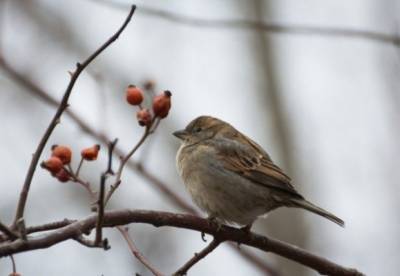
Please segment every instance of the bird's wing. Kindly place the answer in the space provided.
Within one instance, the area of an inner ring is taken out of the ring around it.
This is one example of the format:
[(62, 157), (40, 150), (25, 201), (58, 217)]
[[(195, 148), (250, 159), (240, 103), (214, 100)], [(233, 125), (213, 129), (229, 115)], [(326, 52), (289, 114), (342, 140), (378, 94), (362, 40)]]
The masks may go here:
[(215, 145), (218, 151), (218, 155), (225, 168), (234, 172), (250, 180), (254, 183), (273, 189), (288, 193), (298, 198), (303, 198), (294, 188), (289, 177), (277, 166), (272, 161), (268, 154), (257, 144), (249, 138), (243, 135), (238, 139), (222, 139)]

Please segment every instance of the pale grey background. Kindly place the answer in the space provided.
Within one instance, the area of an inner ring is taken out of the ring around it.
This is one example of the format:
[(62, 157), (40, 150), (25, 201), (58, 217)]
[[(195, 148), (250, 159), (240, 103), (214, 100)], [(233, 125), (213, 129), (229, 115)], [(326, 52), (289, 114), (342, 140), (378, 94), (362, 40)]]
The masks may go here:
[[(133, 109), (124, 103), (123, 90), (128, 83), (140, 83), (149, 78), (156, 80), (158, 89), (170, 89), (173, 93), (173, 110), (146, 146), (145, 166), (184, 198), (190, 200), (175, 172), (175, 153), (179, 143), (170, 134), (198, 115), (209, 114), (227, 120), (265, 147), (278, 164), (289, 169), (297, 188), (311, 200), (346, 220), (346, 228), (342, 229), (326, 220), (299, 210), (279, 210), (266, 219), (257, 222), (255, 230), (294, 243), (343, 265), (355, 267), (369, 275), (399, 275), (400, 227), (399, 211), (400, 112), (399, 82), (400, 50), (391, 45), (359, 39), (283, 34), (266, 35), (256, 31), (194, 27), (174, 23), (140, 13), (141, 4), (203, 19), (262, 19), (268, 22), (350, 28), (395, 33), (398, 28), (399, 1), (336, 1), (288, 0), (280, 1), (176, 0), (172, 1), (137, 1), (139, 8), (131, 23), (118, 41), (90, 66), (90, 71), (83, 74), (76, 85), (71, 98), (71, 107), (93, 125), (120, 139), (120, 145), (129, 150), (143, 130), (137, 126)], [(0, 7), (3, 21), (1, 39), (3, 54), (12, 65), (59, 99), (69, 80), (67, 71), (109, 37), (120, 25), (128, 12), (90, 1), (22, 1), (8, 1)], [(11, 222), (20, 189), (33, 151), (54, 112), (53, 108), (34, 98), (0, 71), (0, 123), (1, 143), (0, 220)], [(115, 231), (107, 230), (112, 249), (107, 252), (85, 248), (71, 240), (48, 249), (15, 255), (19, 270), (24, 275), (119, 275), (150, 274), (129, 253), (126, 245)], [(36, 224), (62, 218), (80, 218), (89, 215), (88, 198), (77, 185), (58, 183), (42, 170), (38, 170), (33, 181), (26, 214), (27, 224)], [(158, 229), (143, 225), (131, 225), (131, 233), (139, 248), (157, 268), (166, 273), (171, 273), (204, 245), (198, 233), (170, 228)], [(126, 170), (123, 177), (124, 182), (113, 198), (111, 208), (123, 207), (175, 211), (179, 211), (139, 176)], [(227, 246), (223, 245), (190, 271), (190, 275), (260, 275), (258, 271)], [(82, 133), (68, 118), (64, 118), (48, 143), (70, 144), (75, 152), (95, 142)], [(313, 271), (269, 254), (254, 251), (284, 275), (317, 275)], [(280, 109), (285, 118), (286, 140), (277, 134), (271, 98), (271, 86), (281, 101)], [(85, 165), (83, 174), (95, 183), (105, 165), (104, 151), (100, 162)], [(0, 276), (10, 273), (10, 260), (4, 257), (0, 262)], [(95, 73), (102, 77), (100, 82), (94, 78)]]

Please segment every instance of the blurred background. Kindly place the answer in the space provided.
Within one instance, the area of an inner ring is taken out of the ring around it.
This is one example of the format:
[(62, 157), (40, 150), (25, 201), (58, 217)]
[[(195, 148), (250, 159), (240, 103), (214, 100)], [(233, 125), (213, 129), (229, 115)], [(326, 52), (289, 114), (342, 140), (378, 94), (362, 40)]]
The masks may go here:
[[(196, 116), (207, 114), (226, 120), (261, 144), (278, 164), (291, 176), (297, 189), (310, 200), (346, 220), (345, 229), (303, 210), (281, 209), (258, 221), (252, 230), (296, 245), (345, 266), (355, 267), (368, 275), (398, 275), (400, 268), (399, 170), (400, 154), (400, 96), (399, 91), (400, 53), (399, 46), (364, 33), (351, 32), (343, 35), (344, 30), (363, 30), (390, 36), (398, 34), (399, 1), (323, 1), (311, 0), (251, 1), (213, 0), (160, 1), (135, 1), (139, 7), (130, 24), (120, 38), (89, 66), (77, 82), (70, 101), (72, 110), (97, 131), (119, 139), (118, 145), (126, 151), (134, 145), (143, 131), (136, 123), (135, 109), (125, 103), (124, 90), (128, 84), (142, 85), (149, 80), (154, 81), (156, 93), (167, 88), (173, 92), (173, 109), (156, 132), (134, 157), (150, 174), (163, 182), (186, 202), (193, 206), (176, 172), (175, 156), (179, 143), (170, 133), (181, 128)], [(85, 59), (118, 28), (128, 13), (130, 1), (95, 0), (45, 1), (2, 0), (0, 4), (0, 55), (13, 70), (56, 99), (60, 100), (69, 80), (68, 71), (73, 70), (76, 62)], [(33, 151), (56, 109), (39, 97), (2, 63), (0, 67), (0, 122), (1, 144), (0, 219), (9, 224), (12, 220), (20, 191)], [(126, 244), (115, 230), (106, 230), (112, 249), (107, 251), (86, 248), (71, 240), (50, 248), (16, 255), (17, 270), (24, 275), (151, 275), (131, 254)], [(90, 214), (90, 200), (82, 188), (72, 183), (61, 184), (39, 168), (33, 180), (26, 211), (27, 225), (33, 225), (65, 218), (83, 218)], [(198, 232), (136, 224), (130, 226), (130, 233), (140, 250), (156, 268), (168, 274), (174, 271), (205, 246)], [(138, 171), (125, 169), (122, 186), (115, 194), (108, 208), (136, 208), (180, 212), (185, 212)], [(189, 275), (263, 275), (268, 273), (246, 259), (226, 243), (190, 270)], [(51, 144), (69, 144), (75, 153), (73, 166), (77, 165), (80, 150), (98, 142), (92, 137), (84, 133), (70, 117), (64, 115), (44, 151), (42, 159), (49, 155)], [(286, 259), (243, 247), (273, 270), (272, 275), (317, 275), (314, 271)], [(99, 173), (106, 167), (106, 150), (98, 162), (85, 164), (82, 172), (84, 177), (96, 185), (99, 180)], [(0, 275), (7, 275), (11, 270), (10, 258), (1, 258)], [(263, 22), (286, 28), (265, 29), (251, 22)], [(340, 28), (335, 34), (330, 28)]]

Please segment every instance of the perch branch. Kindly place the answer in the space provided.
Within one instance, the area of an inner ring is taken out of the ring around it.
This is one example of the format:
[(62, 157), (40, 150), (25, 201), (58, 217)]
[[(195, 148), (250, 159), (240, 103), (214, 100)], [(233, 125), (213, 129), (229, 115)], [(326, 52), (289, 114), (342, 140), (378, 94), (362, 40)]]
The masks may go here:
[[(104, 217), (104, 227), (112, 227), (134, 223), (143, 223), (153, 225), (157, 227), (166, 226), (188, 229), (209, 234), (222, 241), (229, 241), (250, 246), (266, 252), (271, 252), (289, 259), (304, 265), (317, 271), (321, 274), (342, 276), (360, 276), (364, 274), (354, 269), (347, 268), (334, 263), (326, 259), (306, 251), (297, 247), (275, 239), (259, 235), (251, 232), (249, 233), (233, 227), (210, 224), (208, 220), (192, 215), (163, 212), (125, 209), (105, 212)], [(96, 227), (97, 215), (93, 215), (60, 228), (56, 231), (23, 241), (19, 239), (5, 244), (0, 245), (0, 257), (8, 256), (12, 254), (50, 247), (58, 243), (77, 237), (82, 233), (87, 233)]]

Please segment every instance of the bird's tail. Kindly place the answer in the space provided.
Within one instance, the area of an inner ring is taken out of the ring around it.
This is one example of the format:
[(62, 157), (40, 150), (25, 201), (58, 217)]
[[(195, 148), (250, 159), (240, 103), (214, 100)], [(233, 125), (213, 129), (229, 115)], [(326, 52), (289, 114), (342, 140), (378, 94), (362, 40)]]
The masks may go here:
[(319, 207), (304, 199), (291, 199), (291, 203), (294, 204), (289, 207), (296, 207), (305, 209), (321, 216), (341, 226), (343, 228), (345, 224), (344, 221), (331, 213)]

